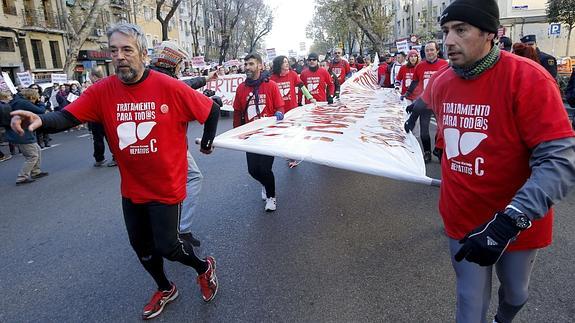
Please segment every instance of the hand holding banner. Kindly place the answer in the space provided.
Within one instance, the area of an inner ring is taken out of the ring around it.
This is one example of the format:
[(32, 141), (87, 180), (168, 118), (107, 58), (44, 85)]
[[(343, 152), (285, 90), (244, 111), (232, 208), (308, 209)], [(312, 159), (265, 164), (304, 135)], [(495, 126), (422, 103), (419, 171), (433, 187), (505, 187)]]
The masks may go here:
[(342, 85), (341, 100), (332, 106), (325, 103), (309, 104), (289, 111), (282, 122), (271, 118), (259, 119), (215, 137), (214, 146), (298, 160), (303, 160), (333, 167), (397, 179), (430, 185), (438, 183), (426, 176), (422, 153), (416, 138), (412, 135), (404, 132), (403, 127), (406, 117), (403, 104), (394, 89), (381, 89), (377, 84), (377, 71), (373, 69), (362, 69)]

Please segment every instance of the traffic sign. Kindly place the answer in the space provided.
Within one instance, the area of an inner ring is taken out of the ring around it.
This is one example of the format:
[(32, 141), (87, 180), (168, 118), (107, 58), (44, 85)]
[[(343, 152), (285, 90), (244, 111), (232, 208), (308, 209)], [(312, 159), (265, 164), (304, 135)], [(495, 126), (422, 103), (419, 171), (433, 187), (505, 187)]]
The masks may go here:
[(549, 34), (552, 35), (560, 35), (561, 29), (561, 24), (559, 23), (551, 23), (549, 27)]

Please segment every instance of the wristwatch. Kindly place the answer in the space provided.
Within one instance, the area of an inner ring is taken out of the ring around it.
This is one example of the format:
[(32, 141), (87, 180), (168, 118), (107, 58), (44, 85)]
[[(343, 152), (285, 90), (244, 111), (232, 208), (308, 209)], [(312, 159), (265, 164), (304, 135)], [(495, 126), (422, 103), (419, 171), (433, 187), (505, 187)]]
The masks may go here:
[(516, 208), (512, 206), (508, 206), (503, 213), (511, 219), (516, 227), (521, 230), (525, 230), (531, 227), (532, 223), (530, 219), (526, 215)]

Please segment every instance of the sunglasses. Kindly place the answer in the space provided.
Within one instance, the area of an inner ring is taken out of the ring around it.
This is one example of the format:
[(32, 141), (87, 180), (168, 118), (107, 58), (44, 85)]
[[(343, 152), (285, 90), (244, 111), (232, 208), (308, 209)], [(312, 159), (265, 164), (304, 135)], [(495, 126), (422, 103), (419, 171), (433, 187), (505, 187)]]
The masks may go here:
[(317, 61), (317, 59), (308, 59), (308, 61)]

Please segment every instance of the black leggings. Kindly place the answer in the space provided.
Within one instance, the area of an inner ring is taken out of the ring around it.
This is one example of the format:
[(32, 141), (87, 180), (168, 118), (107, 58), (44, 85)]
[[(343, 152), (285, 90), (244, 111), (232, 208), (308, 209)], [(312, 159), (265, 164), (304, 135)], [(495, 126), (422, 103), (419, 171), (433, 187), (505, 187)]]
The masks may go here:
[(420, 135), (422, 143), (423, 151), (426, 152), (430, 152), (431, 150), (431, 146), (430, 129), (429, 131), (430, 125), (431, 117), (433, 113), (431, 109), (426, 109), (421, 112), (419, 119), (420, 123)]
[(248, 171), (250, 175), (264, 186), (266, 191), (267, 197), (275, 197), (275, 180), (274, 175), (272, 169), (274, 160), (274, 156), (269, 156), (252, 153), (246, 153), (247, 163), (248, 167)]
[(196, 257), (192, 245), (179, 239), (178, 234), (181, 204), (172, 205), (155, 202), (140, 204), (133, 203), (130, 199), (122, 198), (122, 204), (125, 222), (130, 242), (140, 261), (144, 267), (156, 282), (160, 290), (169, 290), (171, 285), (163, 270), (163, 258), (181, 263), (194, 268), (198, 274), (204, 273), (208, 268), (207, 262), (203, 261)]
[(104, 139), (105, 141), (105, 133), (103, 125), (98, 123), (89, 123), (92, 132), (93, 142), (94, 151), (93, 156), (96, 162), (100, 162), (104, 160), (105, 146)]

